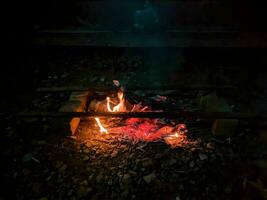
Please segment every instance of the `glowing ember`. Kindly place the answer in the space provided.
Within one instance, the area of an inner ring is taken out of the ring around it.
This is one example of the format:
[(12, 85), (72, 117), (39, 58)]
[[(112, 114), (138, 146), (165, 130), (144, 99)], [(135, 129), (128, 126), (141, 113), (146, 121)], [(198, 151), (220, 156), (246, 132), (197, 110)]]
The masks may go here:
[[(175, 126), (166, 125), (165, 121), (158, 119), (146, 119), (132, 118), (124, 120), (118, 120), (118, 118), (108, 119), (106, 121), (108, 124), (108, 130), (104, 128), (99, 119), (100, 118), (95, 118), (96, 121), (101, 133), (106, 133), (104, 134), (113, 133), (122, 133), (135, 142), (142, 141), (155, 141), (164, 139), (166, 143), (173, 147), (177, 147), (186, 142), (186, 137), (185, 133), (187, 133), (187, 129), (185, 124), (179, 124)], [(106, 108), (108, 112), (123, 112), (127, 111), (125, 103), (125, 96), (122, 89), (120, 89), (117, 95), (119, 101), (117, 104), (111, 101), (110, 97), (106, 97)], [(148, 106), (143, 107), (140, 103), (132, 106), (129, 112), (141, 112), (152, 111)], [(116, 85), (120, 85), (117, 80)]]
[(106, 133), (107, 134), (108, 133), (107, 129), (104, 128), (101, 123), (99, 119), (100, 118), (95, 118), (96, 121), (100, 129), (101, 134), (102, 133)]

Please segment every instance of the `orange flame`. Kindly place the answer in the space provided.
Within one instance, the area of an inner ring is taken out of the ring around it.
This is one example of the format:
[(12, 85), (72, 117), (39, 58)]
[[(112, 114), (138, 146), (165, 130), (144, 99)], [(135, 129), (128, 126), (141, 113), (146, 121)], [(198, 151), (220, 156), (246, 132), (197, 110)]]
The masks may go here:
[(125, 101), (123, 92), (121, 91), (119, 91), (118, 94), (119, 103), (111, 109), (110, 102), (111, 104), (110, 99), (111, 98), (107, 97), (107, 108), (109, 112), (118, 112), (122, 111), (120, 112), (126, 111), (125, 105)]
[[(108, 112), (121, 112), (126, 111), (125, 102), (125, 100), (124, 95), (122, 91), (119, 91), (117, 95), (118, 95), (119, 103), (115, 106), (112, 108), (111, 107), (111, 103), (112, 103), (109, 97), (107, 97), (107, 108)], [(99, 119), (100, 118), (95, 118), (96, 121), (100, 129), (101, 134), (102, 133), (106, 133), (106, 134), (108, 133), (107, 129), (104, 128)]]
[(100, 129), (100, 132), (103, 133), (108, 134), (108, 133), (107, 129), (104, 128), (101, 123), (99, 119), (99, 118), (96, 117), (95, 119)]

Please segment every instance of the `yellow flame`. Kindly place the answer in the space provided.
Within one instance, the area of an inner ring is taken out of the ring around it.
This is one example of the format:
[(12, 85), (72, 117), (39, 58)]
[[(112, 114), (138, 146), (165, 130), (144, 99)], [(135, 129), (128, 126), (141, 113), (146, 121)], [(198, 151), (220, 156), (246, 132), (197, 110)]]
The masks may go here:
[(117, 112), (124, 111), (126, 110), (125, 105), (125, 101), (123, 92), (119, 91), (118, 93), (119, 103), (120, 104), (118, 104), (111, 109), (110, 103), (110, 99), (111, 98), (107, 97), (107, 108), (109, 112)]
[(112, 110), (110, 106), (110, 99), (111, 98), (107, 97), (107, 106), (108, 112), (112, 112)]
[[(122, 91), (119, 91), (118, 94), (119, 103), (111, 109), (111, 105), (109, 105), (113, 102), (111, 102), (109, 97), (106, 98), (107, 102), (107, 108), (108, 112), (115, 112), (126, 111), (124, 95)], [(101, 134), (102, 133), (106, 133), (106, 134), (108, 133), (107, 129), (104, 128), (99, 119), (100, 118), (95, 118), (96, 121), (100, 129)]]
[(95, 119), (100, 129), (100, 132), (103, 133), (108, 134), (108, 133), (107, 129), (104, 128), (101, 123), (99, 119), (99, 118), (96, 117)]

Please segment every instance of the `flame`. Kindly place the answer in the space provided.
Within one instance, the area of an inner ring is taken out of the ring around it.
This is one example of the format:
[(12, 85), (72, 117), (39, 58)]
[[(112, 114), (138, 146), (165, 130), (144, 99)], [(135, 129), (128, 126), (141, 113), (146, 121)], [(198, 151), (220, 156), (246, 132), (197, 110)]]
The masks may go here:
[(95, 119), (100, 129), (100, 132), (103, 133), (108, 134), (108, 133), (107, 129), (104, 128), (101, 123), (99, 119), (99, 118), (96, 117)]
[(107, 106), (108, 112), (112, 112), (112, 110), (110, 106), (110, 99), (111, 98), (107, 97)]
[[(121, 112), (126, 111), (125, 102), (125, 100), (124, 95), (122, 91), (119, 91), (117, 94), (119, 101), (119, 103), (111, 109), (111, 103), (112, 103), (110, 99), (110, 97), (108, 97), (106, 98), (107, 102), (107, 108), (108, 112)], [(107, 129), (104, 128), (99, 119), (100, 118), (95, 118), (96, 121), (100, 129), (101, 134), (102, 133), (106, 133), (106, 134), (108, 133)]]
[(111, 109), (110, 103), (111, 103), (110, 99), (111, 98), (107, 97), (107, 106), (108, 112), (118, 112), (122, 111), (120, 112), (126, 111), (125, 102), (125, 100), (124, 95), (122, 91), (119, 91), (117, 95), (118, 95), (119, 103)]
[[(161, 126), (164, 124), (156, 119), (147, 119), (131, 118), (124, 121), (125, 124), (120, 124), (120, 126), (112, 126), (112, 123), (117, 122), (112, 119), (108, 120), (109, 126), (109, 131), (101, 124), (100, 120), (97, 116), (95, 119), (99, 128), (100, 133), (106, 134), (111, 133), (118, 133), (116, 132), (127, 134), (127, 136), (136, 142), (141, 140), (144, 141), (155, 141), (159, 140), (164, 139), (167, 144), (171, 145), (171, 147), (175, 148), (187, 143), (187, 138), (186, 133), (188, 132), (187, 128), (185, 124), (178, 124), (175, 126), (171, 125), (167, 125)], [(106, 98), (106, 102), (103, 101), (104, 104), (106, 104), (106, 108), (108, 112), (123, 112), (127, 111), (125, 101), (125, 95), (122, 88), (117, 93), (118, 104), (109, 97)], [(145, 112), (151, 110), (151, 108), (147, 106), (143, 106), (139, 102), (138, 104), (134, 104), (132, 108), (129, 112)]]

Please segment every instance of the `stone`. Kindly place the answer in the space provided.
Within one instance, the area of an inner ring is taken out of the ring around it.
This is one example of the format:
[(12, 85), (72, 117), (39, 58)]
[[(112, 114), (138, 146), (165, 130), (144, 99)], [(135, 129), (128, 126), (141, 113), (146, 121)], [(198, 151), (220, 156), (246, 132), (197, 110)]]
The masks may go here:
[(200, 153), (199, 156), (199, 157), (201, 161), (209, 159), (207, 158), (209, 157), (205, 154)]
[(127, 199), (127, 198), (129, 195), (129, 189), (126, 189), (122, 192), (121, 197), (122, 195), (122, 199)]
[(180, 197), (178, 196), (176, 196), (175, 200), (180, 200)]
[(48, 200), (50, 198), (46, 197), (42, 197), (42, 198), (39, 199), (41, 200)]
[(32, 172), (28, 169), (24, 168), (22, 171), (25, 177), (26, 176), (27, 176)]
[(97, 175), (96, 180), (98, 183), (102, 182), (103, 178), (104, 178), (102, 174), (101, 173)]
[(119, 151), (114, 150), (111, 155), (112, 158), (117, 156), (118, 152)]
[(131, 170), (129, 170), (129, 174), (130, 174), (135, 177), (136, 176), (138, 175), (138, 172)]
[(209, 149), (215, 149), (215, 144), (210, 142), (208, 143), (207, 143), (206, 147)]
[(168, 165), (173, 165), (177, 163), (177, 160), (173, 158), (172, 159), (168, 161)]
[(264, 144), (267, 144), (267, 129), (263, 129), (258, 131), (259, 135), (260, 142)]
[(229, 105), (228, 104), (225, 99), (217, 97), (216, 93), (214, 91), (213, 93), (203, 96), (200, 97), (199, 102), (201, 109), (207, 112), (232, 112), (232, 107)]
[(92, 188), (88, 187), (80, 186), (78, 190), (77, 189), (77, 193), (76, 193), (78, 198), (80, 198), (84, 197), (88, 195), (88, 193), (92, 191)]
[(153, 163), (151, 159), (146, 159), (146, 157), (143, 161), (142, 166), (144, 167), (148, 167), (152, 165), (153, 165)]
[[(87, 101), (89, 96), (89, 92), (72, 92), (68, 101), (63, 105), (61, 107), (59, 110), (59, 112), (83, 112), (86, 106)], [(78, 126), (80, 122), (80, 118), (72, 118), (70, 122), (69, 123), (69, 128), (71, 132), (72, 136), (73, 135), (76, 133)]]
[(65, 164), (63, 165), (59, 168), (59, 172), (61, 173), (65, 171), (67, 169), (67, 165)]
[(23, 162), (27, 162), (31, 161), (33, 156), (32, 153), (28, 153), (24, 155), (22, 159)]
[(189, 164), (189, 167), (192, 168), (195, 166), (194, 160), (193, 162), (192, 160)]
[(146, 183), (150, 183), (152, 181), (156, 179), (156, 175), (153, 173), (150, 174), (143, 177), (143, 178)]
[(236, 130), (239, 123), (239, 120), (235, 119), (219, 119), (215, 120), (212, 126), (212, 131), (213, 135), (218, 136), (229, 137), (233, 136)]
[(89, 154), (90, 152), (90, 150), (86, 148), (87, 149), (85, 149), (82, 151), (86, 154)]
[(256, 160), (252, 163), (257, 167), (262, 169), (266, 169), (267, 171), (267, 160)]
[(84, 156), (83, 160), (86, 161), (90, 160), (88, 159), (90, 158), (86, 155), (87, 156)]
[(122, 179), (122, 183), (129, 184), (131, 182), (131, 178), (130, 174), (124, 174), (123, 178)]

